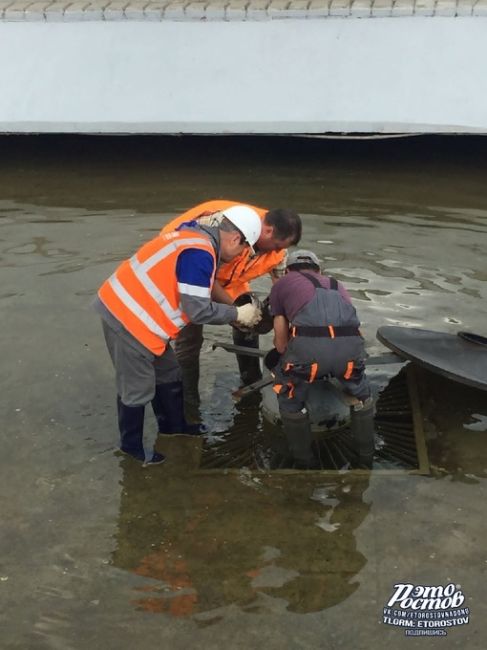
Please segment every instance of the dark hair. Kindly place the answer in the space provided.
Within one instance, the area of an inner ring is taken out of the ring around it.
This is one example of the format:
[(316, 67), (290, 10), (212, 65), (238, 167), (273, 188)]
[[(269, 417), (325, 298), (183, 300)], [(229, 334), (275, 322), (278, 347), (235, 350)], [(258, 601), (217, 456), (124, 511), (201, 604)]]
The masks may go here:
[(290, 245), (297, 245), (301, 239), (302, 227), (300, 216), (295, 212), (291, 210), (282, 208), (277, 208), (268, 211), (263, 219), (265, 223), (273, 227), (273, 233), (275, 238), (282, 241), (291, 237), (293, 238)]
[(218, 226), (220, 230), (227, 232), (237, 232), (240, 236), (240, 244), (247, 243), (244, 235), (238, 227), (233, 224), (228, 218), (224, 217)]
[(287, 265), (287, 270), (290, 271), (301, 271), (310, 270), (319, 272), (321, 268), (317, 265), (310, 262), (299, 262), (301, 263), (292, 264), (288, 266)]

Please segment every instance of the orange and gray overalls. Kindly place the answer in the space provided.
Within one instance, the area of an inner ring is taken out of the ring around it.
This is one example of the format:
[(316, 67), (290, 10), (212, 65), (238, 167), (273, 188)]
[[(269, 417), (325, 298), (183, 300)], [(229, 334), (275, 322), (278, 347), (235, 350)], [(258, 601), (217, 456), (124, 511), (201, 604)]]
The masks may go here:
[(360, 323), (354, 307), (339, 294), (337, 281), (330, 277), (330, 289), (324, 288), (312, 273), (301, 272), (315, 287), (314, 297), (294, 317), (290, 327), (290, 338), (287, 348), (273, 372), (275, 378), (274, 391), (277, 393), (280, 411), (298, 412), (305, 406), (309, 385), (316, 380), (334, 377), (340, 382), (347, 393), (363, 401), (370, 396), (370, 388), (365, 372), (365, 358), (364, 341), (359, 330)]

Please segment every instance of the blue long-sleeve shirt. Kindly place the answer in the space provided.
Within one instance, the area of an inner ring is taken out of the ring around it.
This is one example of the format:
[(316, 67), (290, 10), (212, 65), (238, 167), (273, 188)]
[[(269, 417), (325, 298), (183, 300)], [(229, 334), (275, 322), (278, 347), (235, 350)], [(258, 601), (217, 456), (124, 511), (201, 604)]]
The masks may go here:
[(211, 254), (204, 250), (188, 248), (179, 255), (176, 266), (176, 274), (182, 310), (186, 313), (192, 323), (201, 324), (207, 323), (212, 324), (224, 324), (236, 320), (237, 314), (236, 307), (211, 301), (211, 290), (212, 280), (215, 270), (215, 263)]

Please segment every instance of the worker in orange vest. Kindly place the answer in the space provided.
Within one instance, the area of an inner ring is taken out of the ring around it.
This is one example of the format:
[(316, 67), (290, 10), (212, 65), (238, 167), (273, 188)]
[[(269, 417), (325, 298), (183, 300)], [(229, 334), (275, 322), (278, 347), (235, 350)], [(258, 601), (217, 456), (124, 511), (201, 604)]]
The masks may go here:
[(254, 209), (246, 206), (235, 206), (226, 209), (217, 225), (208, 226), (186, 221), (174, 232), (159, 235), (144, 245), (129, 259), (124, 261), (100, 288), (94, 306), (101, 317), (106, 343), (116, 372), (118, 420), (121, 440), (120, 449), (146, 465), (162, 463), (166, 458), (154, 450), (147, 455), (143, 446), (143, 430), (145, 406), (151, 401), (160, 432), (193, 434), (199, 431), (185, 422), (183, 407), (183, 391), (181, 371), (170, 343), (191, 322), (221, 324), (235, 322), (245, 326), (252, 326), (261, 318), (258, 308), (250, 304), (239, 307), (213, 302), (211, 296), (216, 269), (219, 262), (227, 263), (257, 242), (261, 232), (261, 219)]
[[(215, 301), (229, 305), (233, 304), (236, 298), (250, 290), (250, 281), (269, 272), (274, 283), (285, 271), (286, 249), (300, 241), (302, 228), (299, 214), (287, 209), (278, 209), (268, 210), (262, 207), (248, 206), (255, 210), (262, 220), (262, 230), (253, 250), (246, 249), (232, 260), (221, 264), (218, 268), (212, 291), (212, 297)], [(203, 340), (203, 328), (201, 324), (191, 323), (176, 340), (175, 349), (177, 357), (182, 369), (186, 405), (189, 412), (193, 414), (200, 401), (198, 388), (199, 376), (199, 356)], [(161, 232), (166, 233), (170, 232), (186, 221), (194, 219), (201, 224), (211, 224), (216, 222), (229, 207), (247, 205), (229, 200), (211, 200), (195, 206), (167, 224)], [(240, 355), (236, 355), (243, 385), (248, 384), (262, 377), (258, 358)], [(258, 349), (259, 344), (258, 335), (233, 327), (233, 339), (235, 344)]]

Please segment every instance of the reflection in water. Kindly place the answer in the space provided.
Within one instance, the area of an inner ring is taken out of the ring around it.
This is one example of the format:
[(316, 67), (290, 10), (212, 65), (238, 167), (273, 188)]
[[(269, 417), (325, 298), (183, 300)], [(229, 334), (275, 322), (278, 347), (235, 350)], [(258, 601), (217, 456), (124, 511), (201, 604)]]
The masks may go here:
[[(129, 458), (121, 461), (123, 473), (119, 520), (113, 561), (114, 565), (156, 581), (144, 586), (134, 599), (135, 606), (144, 610), (179, 616), (200, 615), (230, 605), (236, 605), (248, 612), (264, 612), (273, 607), (284, 606), (290, 611), (302, 613), (317, 611), (337, 604), (352, 594), (360, 583), (353, 579), (367, 561), (356, 547), (354, 532), (367, 514), (369, 507), (362, 498), (368, 483), (366, 478), (343, 476), (330, 481), (318, 475), (254, 476), (244, 469), (234, 474), (188, 473), (183, 461), (180, 466), (172, 453), (164, 472), (142, 472)], [(187, 447), (189, 440), (180, 438), (176, 443)]]
[(453, 382), (424, 370), (418, 375), (428, 436), (428, 445), (431, 461), (440, 477), (450, 476), (453, 480), (468, 483), (476, 483), (487, 477), (487, 448), (486, 444), (487, 428), (487, 413), (486, 392)]
[[(363, 493), (368, 485), (368, 476), (331, 478), (304, 472), (283, 475), (251, 472), (245, 467), (232, 471), (199, 471), (204, 450), (202, 439), (174, 436), (160, 436), (156, 446), (169, 457), (163, 470), (143, 473), (129, 458), (122, 459), (122, 494), (113, 564), (151, 580), (133, 600), (138, 609), (177, 617), (196, 616), (196, 620), (207, 623), (219, 620), (223, 606), (238, 605), (243, 611), (264, 613), (276, 607), (302, 613), (321, 610), (334, 605), (351, 595), (360, 583), (352, 579), (367, 561), (356, 548), (354, 532), (367, 514), (369, 507), (363, 500)], [(232, 458), (241, 464), (252, 453), (262, 424), (258, 396), (250, 396), (238, 406), (230, 432), (239, 434)]]
[[(253, 473), (245, 468), (231, 472), (204, 472), (198, 470), (202, 454), (201, 439), (162, 436), (157, 444), (170, 458), (162, 471), (144, 471), (129, 459), (122, 459), (122, 492), (113, 564), (150, 580), (147, 584), (137, 587), (132, 603), (139, 610), (179, 617), (192, 617), (202, 625), (217, 623), (224, 615), (223, 607), (233, 605), (248, 613), (267, 613), (281, 609), (298, 613), (319, 611), (335, 605), (349, 597), (360, 584), (355, 576), (365, 565), (368, 559), (357, 549), (355, 532), (369, 512), (370, 504), (363, 499), (369, 484), (369, 477), (346, 474), (333, 477), (306, 472), (283, 474), (269, 472)], [(465, 483), (476, 483), (487, 475), (487, 459), (484, 434), (486, 429), (485, 393), (461, 386), (417, 368), (416, 372), (418, 391), (425, 414), (434, 475), (439, 478), (447, 476)], [(252, 447), (253, 431), (260, 425), (256, 403), (241, 406), (236, 415), (233, 431), (247, 423), (248, 446)]]

